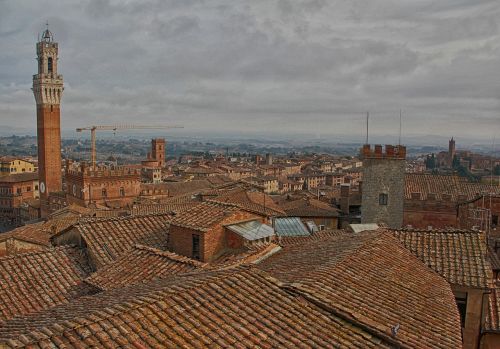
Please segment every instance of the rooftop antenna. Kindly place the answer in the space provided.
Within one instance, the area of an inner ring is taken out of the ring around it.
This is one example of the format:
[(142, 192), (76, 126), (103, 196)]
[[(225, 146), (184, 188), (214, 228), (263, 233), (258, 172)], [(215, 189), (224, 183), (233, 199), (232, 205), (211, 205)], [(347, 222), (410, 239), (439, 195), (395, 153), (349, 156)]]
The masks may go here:
[(402, 125), (402, 111), (400, 108), (400, 113), (399, 117), (400, 115), (399, 126), (399, 136), (398, 145), (401, 145), (401, 141)]
[(367, 111), (366, 116), (366, 139), (365, 144), (370, 144), (368, 143), (369, 141), (369, 111)]

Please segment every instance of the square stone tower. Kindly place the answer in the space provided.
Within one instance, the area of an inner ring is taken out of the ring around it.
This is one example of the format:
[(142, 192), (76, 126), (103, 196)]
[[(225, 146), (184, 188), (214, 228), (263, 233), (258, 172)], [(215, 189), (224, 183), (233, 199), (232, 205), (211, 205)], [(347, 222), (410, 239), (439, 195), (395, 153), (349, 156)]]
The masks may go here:
[(165, 149), (166, 143), (164, 138), (154, 138), (153, 140), (152, 138), (151, 158), (157, 161), (158, 162), (158, 166), (162, 168), (163, 167), (165, 166)]
[(383, 223), (387, 225), (391, 228), (401, 228), (403, 223), (403, 215), (405, 184), (406, 154), (406, 147), (389, 145), (385, 145), (385, 153), (381, 145), (375, 145), (373, 150), (369, 144), (365, 144), (361, 151), (361, 156), (363, 160), (362, 205), (361, 206), (361, 223)]
[(37, 107), (37, 129), (39, 182), (42, 218), (46, 216), (48, 211), (48, 201), (49, 193), (62, 191), (61, 154), (60, 109), (60, 102), (63, 90), (63, 77), (57, 73), (58, 57), (58, 44), (54, 42), (52, 33), (47, 28), (43, 33), (41, 39), (36, 45), (38, 65), (38, 74), (33, 76), (33, 91)]

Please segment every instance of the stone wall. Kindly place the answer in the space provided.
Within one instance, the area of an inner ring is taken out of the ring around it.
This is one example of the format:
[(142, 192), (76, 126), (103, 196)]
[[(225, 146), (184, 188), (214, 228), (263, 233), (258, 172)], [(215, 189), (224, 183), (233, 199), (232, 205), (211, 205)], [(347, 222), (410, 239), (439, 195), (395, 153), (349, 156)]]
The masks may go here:
[[(361, 209), (362, 215), (361, 223), (384, 223), (393, 228), (400, 228), (403, 223), (404, 189), (405, 191), (405, 171), (406, 163), (405, 158), (399, 156), (400, 152), (394, 153), (393, 148), (386, 150), (387, 152), (378, 157), (380, 150), (376, 145), (376, 156), (369, 156), (370, 153), (365, 151), (368, 155), (364, 157), (363, 162), (362, 203)], [(379, 200), (379, 194), (388, 194), (387, 205), (380, 205)]]

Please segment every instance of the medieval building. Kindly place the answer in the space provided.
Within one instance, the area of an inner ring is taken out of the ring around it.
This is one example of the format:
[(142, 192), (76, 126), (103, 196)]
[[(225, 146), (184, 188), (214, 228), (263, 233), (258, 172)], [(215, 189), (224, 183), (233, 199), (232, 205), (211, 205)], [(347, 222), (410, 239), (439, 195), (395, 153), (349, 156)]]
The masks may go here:
[(403, 213), (405, 180), (406, 150), (405, 146), (398, 146), (386, 145), (383, 153), (381, 145), (376, 145), (372, 151), (370, 145), (366, 144), (362, 147), (363, 167), (362, 197), (361, 214), (361, 223), (383, 223), (392, 228), (400, 228), (403, 223)]
[(58, 45), (54, 40), (53, 35), (47, 28), (43, 33), (41, 39), (36, 46), (38, 65), (38, 73), (33, 76), (33, 91), (37, 107), (38, 162), (39, 180), (41, 207), (41, 213), (42, 217), (46, 216), (48, 212), (48, 197), (51, 192), (60, 192), (62, 189), (61, 154), (60, 113), (60, 105), (63, 89), (63, 76), (59, 75), (57, 70), (58, 60)]

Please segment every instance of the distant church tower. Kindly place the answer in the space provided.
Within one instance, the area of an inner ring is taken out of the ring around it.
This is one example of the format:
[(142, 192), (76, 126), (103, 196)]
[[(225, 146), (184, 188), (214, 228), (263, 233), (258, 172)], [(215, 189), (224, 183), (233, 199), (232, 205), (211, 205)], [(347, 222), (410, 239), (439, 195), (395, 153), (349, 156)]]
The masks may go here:
[(63, 77), (57, 73), (58, 51), (58, 44), (54, 42), (52, 33), (49, 31), (47, 25), (47, 29), (43, 32), (40, 40), (36, 45), (38, 65), (38, 74), (33, 76), (33, 91), (37, 107), (37, 124), (38, 158), (39, 184), (41, 203), (41, 209), (42, 217), (46, 217), (48, 210), (48, 197), (50, 192), (57, 192), (62, 190), (61, 157), (60, 110), (60, 102), (63, 90)]
[(152, 143), (151, 158), (159, 162), (158, 163), (159, 167), (165, 167), (165, 157), (166, 143), (164, 138), (156, 138), (152, 139)]
[(449, 141), (449, 153), (448, 151), (449, 159), (449, 163), (450, 167), (452, 166), (454, 157), (455, 157), (456, 151), (455, 145), (455, 141), (453, 137)]
[(361, 223), (383, 223), (387, 225), (391, 228), (401, 228), (403, 223), (403, 215), (405, 187), (406, 151), (406, 147), (399, 145), (400, 146), (385, 145), (385, 153), (381, 145), (375, 145), (373, 150), (369, 144), (365, 144), (361, 150), (361, 155), (363, 160), (362, 189)]

